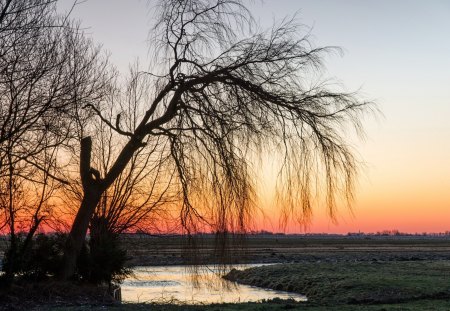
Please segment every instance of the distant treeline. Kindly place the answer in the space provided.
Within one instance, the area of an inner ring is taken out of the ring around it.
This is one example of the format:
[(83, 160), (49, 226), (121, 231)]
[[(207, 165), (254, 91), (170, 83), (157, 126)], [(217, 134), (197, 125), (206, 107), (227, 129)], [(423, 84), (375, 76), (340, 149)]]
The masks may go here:
[[(431, 237), (441, 237), (450, 236), (450, 231), (440, 232), (433, 232), (411, 233), (401, 232), (397, 230), (384, 230), (373, 233), (357, 232), (349, 232), (344, 234), (334, 233), (295, 233), (273, 232), (262, 230), (260, 231), (255, 231), (239, 234), (235, 234), (233, 235), (250, 236), (269, 236), (302, 237), (351, 237), (357, 237), (388, 236), (392, 236)], [(145, 236), (150, 237), (181, 237), (185, 236), (184, 234), (172, 233), (151, 233), (140, 231), (130, 232), (121, 233), (122, 236), (133, 237), (131, 236), (141, 237)], [(192, 236), (203, 236), (205, 237), (218, 235), (216, 233), (200, 232)], [(0, 234), (0, 240), (8, 239), (9, 236), (4, 234)], [(53, 235), (52, 231), (46, 234)]]

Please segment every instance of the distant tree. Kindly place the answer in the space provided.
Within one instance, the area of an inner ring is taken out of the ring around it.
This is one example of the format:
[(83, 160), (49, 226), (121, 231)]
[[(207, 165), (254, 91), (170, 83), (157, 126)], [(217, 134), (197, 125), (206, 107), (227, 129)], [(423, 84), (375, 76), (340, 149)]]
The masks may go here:
[[(311, 212), (313, 191), (317, 180), (323, 176), (328, 209), (332, 212), (336, 205), (336, 193), (341, 192), (350, 202), (357, 165), (352, 151), (345, 141), (345, 131), (347, 124), (361, 130), (361, 114), (371, 106), (353, 94), (343, 93), (317, 79), (322, 57), (333, 48), (313, 48), (307, 37), (300, 35), (300, 27), (295, 20), (285, 20), (268, 31), (255, 32), (252, 17), (239, 0), (168, 0), (159, 2), (156, 26), (152, 29), (155, 59), (153, 71), (147, 74), (152, 84), (147, 105), (127, 111), (118, 108), (115, 123), (106, 116), (110, 110), (94, 102), (88, 106), (117, 134), (126, 139), (109, 167), (102, 172), (93, 162), (93, 135), (82, 137), (79, 163), (83, 197), (69, 235), (65, 249), (62, 278), (71, 277), (91, 219), (105, 194), (131, 165), (134, 157), (146, 147), (156, 146), (161, 158), (167, 159), (175, 174), (171, 186), (178, 188), (180, 209), (178, 218), (184, 231), (190, 234), (202, 230), (221, 233), (244, 232), (255, 202), (254, 171), (250, 160), (265, 150), (279, 155), (282, 162), (280, 173), (279, 193), (285, 204), (286, 215), (291, 215), (293, 211), (300, 210), (300, 215), (307, 218)], [(134, 124), (124, 124), (123, 120), (134, 115), (138, 121)]]

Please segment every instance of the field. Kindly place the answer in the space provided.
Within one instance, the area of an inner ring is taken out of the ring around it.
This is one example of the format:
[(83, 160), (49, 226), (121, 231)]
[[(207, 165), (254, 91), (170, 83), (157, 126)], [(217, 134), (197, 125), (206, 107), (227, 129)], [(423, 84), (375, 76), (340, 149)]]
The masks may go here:
[(392, 261), (390, 262), (351, 262), (284, 264), (252, 268), (242, 271), (233, 270), (225, 277), (230, 280), (245, 284), (306, 294), (311, 305), (328, 306), (382, 305), (429, 301), (436, 303), (450, 303), (450, 261)]
[[(450, 236), (351, 236), (329, 235), (251, 235), (231, 242), (228, 252), (224, 255), (215, 246), (215, 238), (211, 235), (199, 236), (196, 240), (196, 249), (192, 250), (188, 240), (179, 236), (160, 236), (138, 235), (122, 235), (122, 242), (128, 253), (130, 266), (155, 265), (174, 265), (187, 264), (191, 261), (190, 254), (194, 253), (198, 256), (194, 259), (207, 263), (215, 263), (216, 259), (225, 260), (231, 263), (287, 263), (324, 261), (328, 262), (345, 261), (381, 261), (450, 260)], [(7, 242), (4, 237), (0, 239), (0, 257), (6, 248)]]
[[(196, 259), (202, 263), (215, 263), (219, 260), (225, 260), (231, 263), (281, 263), (314, 262), (323, 261), (327, 262), (356, 261), (383, 261), (450, 260), (450, 236), (351, 236), (315, 235), (251, 235), (230, 244), (230, 251), (224, 255), (214, 247), (214, 236), (206, 235), (198, 238), (195, 251)], [(123, 237), (123, 241), (127, 248), (130, 258), (129, 265), (160, 265), (183, 264), (189, 263), (191, 251), (187, 240), (177, 236), (150, 236), (128, 235)]]
[(206, 235), (197, 240), (197, 256), (192, 262), (190, 245), (186, 240), (178, 236), (164, 236), (124, 235), (122, 239), (130, 257), (130, 265), (162, 265), (185, 264), (194, 262), (209, 263), (225, 260), (230, 263), (280, 263), (278, 265), (255, 268), (241, 272), (233, 271), (228, 277), (239, 282), (253, 285), (298, 292), (308, 295), (309, 303), (297, 303), (290, 301), (270, 301), (262, 303), (250, 303), (194, 306), (178, 305), (174, 301), (163, 304), (119, 304), (98, 303), (83, 298), (70, 302), (65, 301), (50, 291), (48, 302), (41, 301), (34, 306), (34, 310), (119, 310), (129, 311), (148, 310), (282, 310), (288, 309), (313, 311), (330, 310), (450, 310), (450, 237), (410, 236), (303, 236), (273, 235), (252, 235), (231, 245), (231, 251), (224, 254), (214, 247), (214, 236)]
[[(289, 308), (304, 310), (450, 310), (450, 237), (412, 236), (304, 236), (274, 235), (254, 235), (247, 238), (235, 247), (235, 256), (226, 257), (231, 262), (240, 262), (263, 263), (282, 263), (278, 265), (254, 268), (242, 272), (234, 271), (228, 275), (228, 279), (251, 285), (296, 292), (307, 295), (310, 301), (306, 304), (278, 303), (210, 306), (218, 310), (283, 310)], [(168, 238), (149, 238), (136, 243), (131, 253), (135, 256), (132, 260), (140, 264), (153, 260), (160, 262), (183, 262), (183, 248), (176, 248), (177, 243), (185, 245), (176, 237)], [(200, 242), (203, 261), (209, 263), (215, 261), (212, 236), (205, 236)], [(146, 245), (152, 245), (154, 251), (151, 255), (145, 252)]]

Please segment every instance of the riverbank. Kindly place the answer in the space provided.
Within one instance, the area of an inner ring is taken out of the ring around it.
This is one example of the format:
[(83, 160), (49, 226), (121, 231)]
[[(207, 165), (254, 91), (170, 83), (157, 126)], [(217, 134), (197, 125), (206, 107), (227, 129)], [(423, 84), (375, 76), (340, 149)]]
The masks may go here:
[(109, 293), (108, 286), (99, 286), (87, 284), (78, 284), (71, 282), (63, 282), (49, 279), (51, 280), (36, 282), (28, 282), (25, 280), (21, 280), (15, 283), (9, 288), (0, 288), (0, 311), (39, 310), (50, 310), (54, 308), (71, 308), (77, 306), (81, 307), (88, 306), (112, 306), (118, 304)]
[(395, 310), (395, 306), (414, 307), (431, 310), (436, 306), (441, 306), (440, 310), (450, 310), (450, 261), (418, 261), (354, 262), (283, 264), (250, 268), (242, 271), (232, 270), (225, 278), (229, 280), (244, 284), (305, 294), (308, 298), (308, 304), (315, 306), (341, 306), (342, 310), (346, 310), (355, 306), (365, 306), (369, 309), (382, 306), (388, 310)]
[(33, 307), (29, 305), (24, 310), (57, 311), (118, 310), (124, 311), (161, 310), (171, 311), (222, 310), (228, 311), (237, 310), (296, 310), (319, 311), (331, 310), (335, 311), (348, 310), (353, 311), (360, 310), (364, 311), (399, 310), (407, 311), (438, 310), (450, 310), (450, 261), (406, 261), (400, 262), (389, 261), (385, 262), (341, 262), (337, 263), (323, 262), (319, 263), (283, 264), (251, 268), (241, 271), (234, 270), (228, 274), (227, 279), (250, 285), (302, 293), (308, 296), (309, 302), (297, 302), (276, 299), (259, 303), (239, 303), (200, 305), (184, 305), (177, 301), (161, 301), (157, 303), (126, 303), (120, 304), (105, 300), (83, 300), (81, 294), (78, 300), (55, 301), (55, 297), (46, 303), (42, 301)]
[[(0, 310), (11, 310), (12, 306), (18, 310), (52, 310), (56, 311), (115, 310), (131, 311), (146, 310), (287, 310), (285, 309), (314, 311), (337, 310), (380, 310), (450, 310), (449, 292), (450, 288), (450, 239), (446, 237), (357, 237), (336, 236), (332, 237), (308, 236), (258, 235), (247, 237), (244, 245), (236, 251), (241, 257), (232, 254), (230, 260), (239, 259), (239, 263), (278, 263), (282, 264), (268, 267), (254, 268), (233, 276), (234, 280), (252, 285), (299, 292), (307, 295), (310, 300), (307, 304), (278, 300), (261, 303), (220, 304), (195, 306), (180, 305), (175, 301), (160, 302), (156, 304), (147, 303), (119, 304), (113, 302), (105, 295), (105, 291), (90, 288), (86, 291), (84, 286), (72, 288), (59, 284), (48, 287), (37, 285), (16, 289), (23, 294), (9, 296), (9, 304), (4, 303), (5, 296), (0, 297)], [(124, 236), (123, 241), (130, 255), (132, 265), (177, 265), (186, 263), (185, 250), (185, 240), (179, 237)], [(199, 248), (199, 253), (204, 254), (203, 261), (208, 263), (215, 258), (207, 255), (214, 246), (214, 240), (209, 236), (205, 236)]]
[(280, 311), (288, 310), (309, 311), (425, 311), (445, 311), (450, 310), (450, 302), (430, 300), (425, 300), (406, 303), (394, 304), (368, 305), (346, 305), (343, 309), (343, 306), (318, 306), (296, 303), (285, 301), (275, 301), (260, 303), (219, 304), (213, 305), (205, 305), (195, 306), (167, 304), (126, 304), (118, 306), (83, 306), (60, 308), (62, 307), (50, 308), (39, 308), (34, 310), (39, 311), (102, 311), (106, 310), (119, 311), (200, 311)]
[(283, 311), (287, 310), (310, 311), (426, 311), (441, 311), (450, 310), (450, 303), (443, 300), (439, 301), (433, 300), (424, 300), (406, 303), (381, 305), (346, 305), (344, 309), (341, 305), (337, 306), (317, 306), (305, 304), (294, 303), (286, 301), (275, 301), (260, 303), (249, 303), (196, 306), (180, 306), (172, 304), (133, 304), (117, 306), (109, 306), (106, 308), (101, 306), (85, 307), (81, 306), (75, 307), (44, 309), (34, 309), (40, 311), (86, 311), (90, 310), (95, 311), (102, 311), (106, 310), (119, 311), (199, 311), (203, 310), (208, 311)]

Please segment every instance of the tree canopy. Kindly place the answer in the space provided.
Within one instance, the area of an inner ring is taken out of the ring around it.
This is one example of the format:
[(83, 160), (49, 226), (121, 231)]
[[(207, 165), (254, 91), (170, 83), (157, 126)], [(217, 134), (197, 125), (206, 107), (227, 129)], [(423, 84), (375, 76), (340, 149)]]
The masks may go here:
[[(322, 77), (324, 57), (339, 48), (315, 46), (296, 18), (286, 18), (266, 30), (261, 30), (241, 0), (162, 0), (157, 2), (154, 27), (150, 31), (150, 48), (152, 59), (149, 69), (134, 68), (125, 87), (115, 81), (113, 71), (94, 45), (74, 24), (55, 15), (52, 1), (28, 0), (23, 8), (18, 1), (7, 1), (0, 9), (2, 51), (0, 59), (1, 79), (0, 83), (1, 101), (0, 146), (13, 141), (13, 137), (20, 137), (32, 154), (21, 153), (21, 159), (42, 171), (38, 155), (41, 149), (61, 145), (74, 156), (79, 176), (69, 173), (63, 179), (54, 168), (45, 170), (53, 180), (69, 185), (79, 204), (64, 250), (64, 262), (60, 277), (67, 278), (72, 276), (90, 224), (97, 223), (117, 233), (152, 221), (150, 215), (156, 211), (162, 217), (174, 217), (181, 231), (191, 234), (201, 231), (228, 233), (245, 233), (258, 203), (256, 181), (258, 168), (253, 161), (266, 152), (280, 160), (277, 191), (284, 221), (293, 217), (304, 223), (310, 218), (315, 194), (323, 195), (331, 217), (340, 194), (349, 204), (352, 200), (358, 162), (346, 136), (350, 127), (362, 134), (362, 116), (374, 106), (355, 93), (343, 92), (337, 85)], [(44, 135), (56, 141), (30, 145)]]

